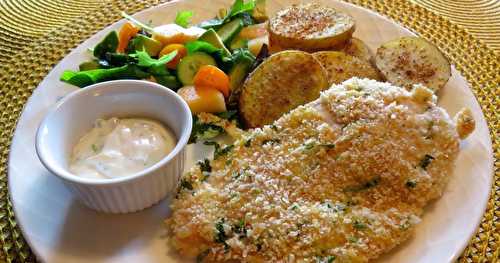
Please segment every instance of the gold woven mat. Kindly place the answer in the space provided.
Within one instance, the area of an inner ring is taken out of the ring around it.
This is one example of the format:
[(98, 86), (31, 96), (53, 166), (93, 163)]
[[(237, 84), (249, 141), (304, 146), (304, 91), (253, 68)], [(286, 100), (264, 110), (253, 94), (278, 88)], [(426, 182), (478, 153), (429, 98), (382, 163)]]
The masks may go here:
[[(2, 126), (0, 136), (0, 261), (13, 262), (34, 262), (35, 258), (24, 240), (16, 223), (8, 196), (7, 181), (7, 157), (13, 131), (23, 106), (33, 90), (54, 65), (73, 48), (96, 32), (120, 18), (119, 12), (123, 10), (132, 13), (168, 0), (144, 0), (140, 1), (128, 0), (0, 0), (0, 84), (0, 122)], [(366, 0), (347, 0), (347, 1), (376, 11), (391, 18), (438, 45), (468, 80), (485, 114), (494, 144), (495, 165), (494, 170), (495, 179), (487, 209), (477, 233), (471, 240), (459, 261), (464, 262), (497, 262), (500, 255), (500, 139), (500, 62), (493, 48), (500, 50), (500, 4), (495, 0), (462, 0), (458, 1), (418, 0), (396, 0), (388, 1)], [(479, 23), (485, 18), (488, 25)], [(460, 11), (467, 18), (461, 19)], [(466, 31), (463, 26), (470, 28), (470, 32)], [(435, 13), (440, 11), (444, 16)]]

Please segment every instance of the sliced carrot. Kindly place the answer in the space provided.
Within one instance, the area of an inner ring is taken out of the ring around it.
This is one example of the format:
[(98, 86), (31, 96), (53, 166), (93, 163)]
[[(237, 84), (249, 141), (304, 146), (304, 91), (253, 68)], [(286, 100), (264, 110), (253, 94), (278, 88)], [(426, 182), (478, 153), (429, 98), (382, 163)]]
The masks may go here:
[(205, 65), (200, 67), (198, 71), (194, 77), (194, 83), (195, 87), (209, 87), (214, 88), (218, 90), (223, 93), (226, 98), (229, 96), (230, 88), (230, 79), (223, 71), (216, 67), (211, 65)]
[(219, 91), (213, 88), (206, 87), (202, 87), (198, 88), (193, 86), (186, 86), (176, 91), (187, 103), (193, 113), (207, 112), (212, 113), (222, 112), (226, 111), (226, 107), (224, 98), (223, 94)]
[(124, 53), (126, 49), (131, 38), (133, 38), (139, 31), (141, 29), (130, 22), (126, 22), (122, 27), (120, 30), (119, 35), (119, 43), (117, 48), (117, 52)]
[(177, 50), (177, 54), (174, 58), (173, 60), (172, 60), (166, 64), (168, 68), (172, 69), (176, 69), (177, 65), (183, 57), (187, 55), (187, 50), (184, 45), (180, 44), (170, 44), (166, 46), (160, 51), (159, 55), (160, 59), (161, 57), (170, 53), (175, 50)]

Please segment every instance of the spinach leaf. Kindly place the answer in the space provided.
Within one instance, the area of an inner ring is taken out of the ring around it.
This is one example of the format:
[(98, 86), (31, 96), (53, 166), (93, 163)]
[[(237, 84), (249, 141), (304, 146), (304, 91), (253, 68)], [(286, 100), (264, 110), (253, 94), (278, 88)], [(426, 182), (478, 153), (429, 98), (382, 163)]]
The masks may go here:
[(215, 18), (213, 19), (208, 20), (201, 22), (202, 23), (198, 24), (198, 27), (205, 28), (203, 29), (208, 29), (212, 28), (217, 29), (222, 26), (225, 22), (224, 19), (219, 19)]
[(213, 28), (216, 29), (220, 28), (223, 25), (231, 21), (232, 17), (239, 17), (243, 18), (244, 24), (245, 26), (254, 23), (251, 15), (255, 6), (255, 1), (251, 0), (246, 3), (242, 0), (235, 0), (229, 11), (226, 16), (222, 19), (216, 18), (202, 22), (198, 26), (205, 29)]
[(203, 52), (210, 54), (222, 50), (219, 48), (217, 48), (211, 44), (207, 42), (198, 40), (194, 40), (196, 41), (192, 41), (185, 44), (188, 54), (191, 54), (198, 51)]
[(191, 11), (180, 11), (182, 12), (178, 12), (175, 19), (175, 24), (176, 24), (185, 28), (186, 28), (189, 26), (191, 17), (193, 16), (193, 12)]
[(106, 52), (115, 53), (118, 46), (118, 35), (116, 31), (112, 31), (99, 43), (94, 47), (93, 53), (94, 57), (98, 58), (99, 59), (104, 59)]
[(246, 64), (246, 62), (244, 62), (249, 60), (252, 65), (255, 58), (253, 55), (248, 49), (244, 48), (240, 48), (233, 51), (233, 55), (232, 53), (231, 56), (224, 56), (220, 59), (220, 63), (218, 63), (219, 67), (220, 68), (227, 73), (229, 73), (232, 68), (236, 65), (240, 63), (242, 63)]
[(232, 6), (228, 15), (229, 18), (231, 18), (239, 14), (246, 12), (252, 12), (255, 7), (255, 1), (253, 0), (251, 0), (246, 3), (245, 4), (243, 0), (235, 0), (235, 1)]
[(180, 82), (178, 80), (176, 76), (172, 75), (153, 75), (155, 79), (159, 84), (164, 86), (174, 91), (176, 91), (182, 86)]
[(255, 21), (250, 13), (246, 12), (242, 13), (241, 13), (235, 16), (235, 18), (240, 18), (242, 20), (243, 24), (244, 27), (255, 24)]
[(107, 52), (105, 55), (103, 60), (104, 60), (108, 63), (108, 67), (118, 67), (131, 63), (135, 63), (136, 59), (126, 54), (118, 53), (113, 53)]
[(144, 71), (135, 65), (129, 64), (121, 67), (105, 69), (98, 69), (83, 71), (76, 72), (68, 70), (64, 71), (60, 79), (63, 81), (81, 88), (100, 82), (108, 80), (119, 79), (141, 79), (149, 77), (150, 75), (149, 73)]
[(215, 113), (215, 115), (221, 118), (229, 120), (237, 120), (238, 116), (238, 111), (236, 110), (231, 110), (227, 111), (218, 113)]
[(132, 57), (136, 57), (138, 61), (138, 66), (147, 67), (158, 67), (163, 66), (167, 63), (171, 61), (177, 55), (177, 51), (174, 51), (158, 59), (151, 58), (147, 52), (145, 51), (136, 51), (136, 53), (131, 55)]

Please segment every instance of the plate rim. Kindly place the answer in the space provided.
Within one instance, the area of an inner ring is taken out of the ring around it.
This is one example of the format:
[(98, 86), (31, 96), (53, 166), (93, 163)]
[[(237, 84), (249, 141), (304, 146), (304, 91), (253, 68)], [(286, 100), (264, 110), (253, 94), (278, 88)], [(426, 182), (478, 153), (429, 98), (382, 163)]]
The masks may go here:
[[(20, 222), (18, 215), (18, 208), (10, 191), (11, 187), (11, 157), (10, 150), (18, 139), (19, 136), (17, 130), (19, 121), (24, 117), (26, 106), (31, 102), (34, 93), (60, 63), (68, 56), (74, 52), (76, 48), (86, 44), (88, 40), (96, 35), (109, 30), (118, 24), (127, 20), (123, 18), (102, 28), (83, 40), (66, 53), (51, 69), (39, 83), (23, 106), (22, 112), (19, 116), (13, 132), (11, 143), (9, 146), (9, 154), (7, 160), (7, 186), (9, 190), (9, 195), (8, 197), (11, 202), (16, 220), (24, 238), (38, 260), (44, 260), (40, 255), (39, 251), (33, 246), (33, 242), (30, 235), (27, 235), (24, 226)], [(462, 239), (460, 249), (456, 249), (453, 253), (453, 257), (449, 259), (449, 262), (456, 261), (464, 251), (474, 234), (478, 230), (488, 206), (488, 202), (491, 196), (492, 188), (494, 180), (494, 157), (488, 164), (489, 177), (487, 176), (489, 189), (481, 208), (482, 212), (475, 221), (474, 229), (468, 231), (467, 238)], [(409, 29), (402, 24), (371, 9), (358, 5), (352, 3), (339, 0), (324, 0), (327, 1), (336, 2), (342, 5), (350, 6), (350, 8), (360, 9), (396, 26), (403, 30), (407, 33), (418, 37), (418, 34)], [(488, 134), (487, 140), (488, 144), (487, 146), (490, 151), (494, 152), (491, 135), (491, 130), (488, 125), (488, 122), (482, 108), (473, 91), (470, 84), (461, 72), (452, 65), (464, 80), (472, 94), (474, 99), (481, 109), (481, 120), (485, 122)], [(146, 13), (159, 8), (167, 8), (171, 5), (175, 6), (179, 3), (192, 1), (190, 0), (174, 0), (149, 7), (132, 14), (133, 17)], [(441, 197), (430, 202), (425, 209), (432, 203), (440, 199)], [(391, 250), (392, 252), (402, 245), (400, 244)]]

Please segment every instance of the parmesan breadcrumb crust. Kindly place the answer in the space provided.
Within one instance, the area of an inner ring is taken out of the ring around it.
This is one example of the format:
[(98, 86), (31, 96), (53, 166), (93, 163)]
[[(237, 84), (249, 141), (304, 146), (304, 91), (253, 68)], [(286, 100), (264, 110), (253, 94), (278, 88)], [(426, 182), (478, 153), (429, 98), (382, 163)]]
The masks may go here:
[(425, 87), (417, 86), (411, 91), (373, 80), (353, 78), (324, 92), (318, 100), (297, 108), (270, 125), (249, 131), (210, 162), (206, 161), (192, 168), (182, 179), (178, 194), (172, 204), (172, 215), (167, 221), (173, 246), (184, 256), (195, 257), (204, 262), (366, 262), (388, 251), (408, 238), (428, 202), (440, 196), (452, 171), (453, 163), (459, 150), (459, 138), (455, 125), (444, 110), (435, 104), (435, 96)]

